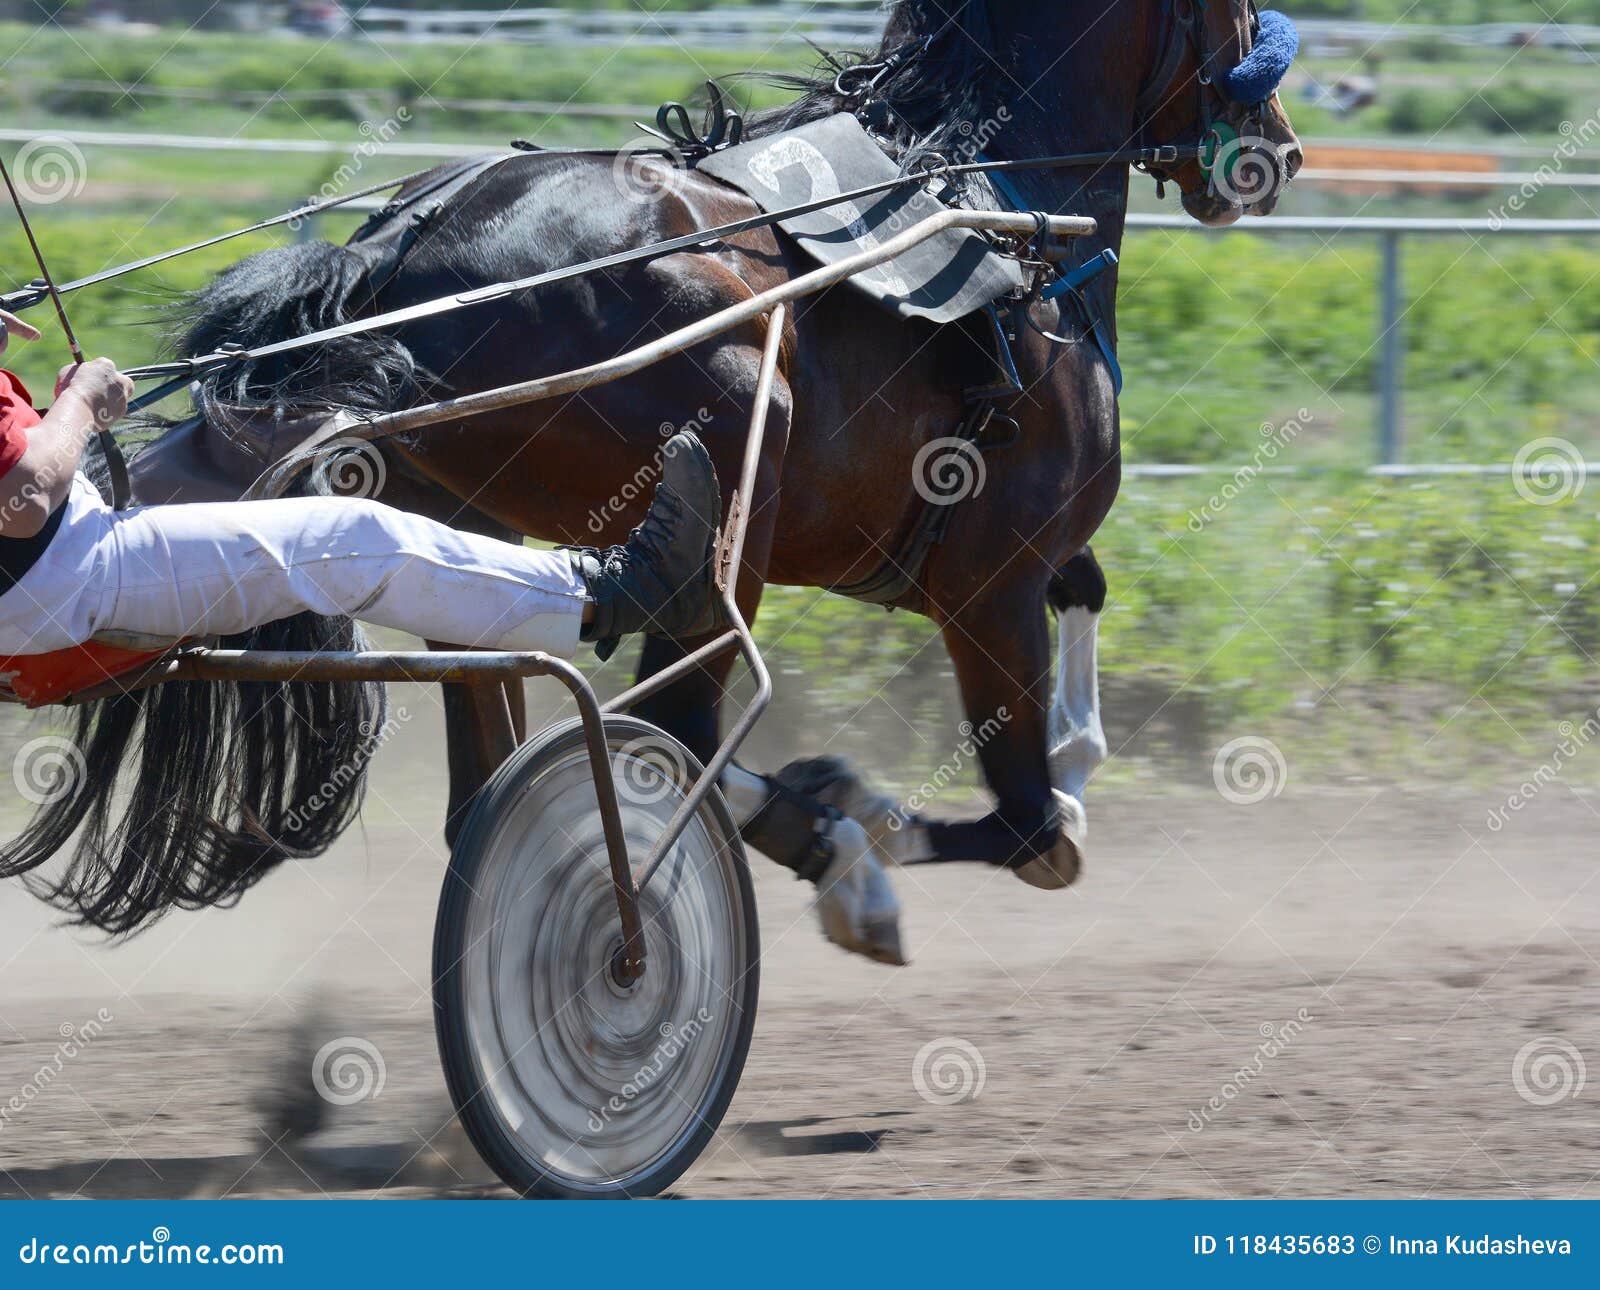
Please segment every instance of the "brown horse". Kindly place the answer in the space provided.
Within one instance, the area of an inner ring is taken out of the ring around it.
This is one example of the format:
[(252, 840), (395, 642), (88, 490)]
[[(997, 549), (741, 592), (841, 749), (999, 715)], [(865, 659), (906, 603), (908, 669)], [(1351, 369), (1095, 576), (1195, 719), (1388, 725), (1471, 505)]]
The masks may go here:
[[(983, 457), (986, 487), (959, 504), (903, 599), (941, 627), (971, 725), (988, 733), (978, 753), (997, 806), (981, 821), (886, 828), (882, 812), (830, 774), (814, 778), (905, 857), (1008, 865), (1042, 886), (1060, 886), (1077, 871), (1083, 785), (1104, 753), (1094, 693), (1094, 628), (1105, 586), (1086, 548), (1119, 491), (1119, 425), (1111, 365), (1079, 320), (1041, 303), (1013, 347), (1024, 390), (999, 406), (1018, 426), (1004, 450)], [(859, 111), (908, 158), (930, 154), (956, 158), (978, 138), (991, 160), (1199, 142), (1216, 126), (1259, 164), (1229, 182), (1192, 160), (1155, 177), (1180, 189), (1186, 211), (1208, 225), (1269, 213), (1302, 159), (1276, 95), (1255, 106), (1230, 101), (1221, 86), (1251, 51), (1257, 16), (1249, 0), (1110, 0), (1098, 6), (1018, 0), (900, 0), (877, 52), (841, 60), (792, 107), (755, 120), (753, 136), (842, 111)], [(845, 288), (806, 301), (788, 323), (738, 597), (752, 620), (766, 584), (840, 588), (863, 582), (899, 551), (926, 504), (916, 485), (926, 446), (956, 431), (975, 344), (967, 330), (898, 321)], [(330, 324), (648, 244), (757, 213), (749, 198), (694, 169), (628, 156), (534, 152), (481, 173), (420, 236), (402, 219), (378, 222), (349, 247), (311, 243), (254, 256), (202, 293), (187, 352), (270, 342)], [(384, 499), (490, 532), (574, 543), (616, 540), (640, 516), (662, 432), (692, 421), (732, 486), (755, 392), (764, 328), (751, 324), (636, 376), (566, 399), (439, 426), (386, 449), (392, 466)], [(257, 362), (202, 390), (201, 411), (213, 404), (389, 410), (430, 397), (473, 392), (596, 362), (746, 299), (814, 267), (784, 234), (764, 228), (713, 245), (579, 278), (297, 356)], [(1077, 263), (1122, 241), (1130, 183), (1127, 165), (1013, 172), (1010, 195), (1033, 210), (1094, 216), (1100, 232), (1072, 248)], [(641, 712), (705, 757), (715, 745), (728, 661), (682, 681)], [(488, 773), (474, 729), (485, 695), (448, 692), (453, 821)], [(1089, 303), (1114, 338), (1115, 272), (1088, 289)], [(651, 674), (698, 643), (650, 641), (640, 670)], [(1062, 616), (1062, 661), (1054, 706), (1047, 604)]]

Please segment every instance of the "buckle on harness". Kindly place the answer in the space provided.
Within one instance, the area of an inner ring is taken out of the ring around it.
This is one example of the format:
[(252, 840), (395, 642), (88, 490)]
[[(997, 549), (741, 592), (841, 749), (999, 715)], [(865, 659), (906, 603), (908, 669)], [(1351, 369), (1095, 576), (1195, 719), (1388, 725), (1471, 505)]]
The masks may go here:
[(1076, 268), (1062, 275), (1041, 293), (1040, 300), (1051, 302), (1070, 292), (1077, 292), (1101, 274), (1119, 263), (1119, 258), (1113, 249), (1106, 248)]
[[(1058, 280), (1040, 293), (1039, 299), (1046, 302), (1056, 302), (1066, 297), (1075, 307), (1090, 339), (1092, 339), (1106, 361), (1115, 393), (1120, 395), (1125, 384), (1121, 365), (1102, 318), (1095, 315), (1081, 290), (1102, 273), (1118, 264), (1119, 260), (1114, 250), (1106, 248), (1075, 269), (1061, 275)], [(1066, 338), (1043, 332), (1046, 338), (1058, 343), (1066, 343)]]

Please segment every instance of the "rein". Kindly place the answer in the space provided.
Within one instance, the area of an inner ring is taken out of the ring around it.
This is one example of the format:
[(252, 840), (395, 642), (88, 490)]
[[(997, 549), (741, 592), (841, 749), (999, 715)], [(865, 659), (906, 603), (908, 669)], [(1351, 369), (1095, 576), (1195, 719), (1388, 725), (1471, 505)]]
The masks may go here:
[[(432, 172), (436, 166), (372, 185), (338, 197), (305, 205), (265, 220), (147, 257), (124, 263), (82, 278), (56, 285), (55, 290), (62, 295), (117, 279), (137, 271), (247, 235), (304, 219), (345, 204), (408, 184)], [(47, 285), (42, 279), (0, 296), (0, 308), (16, 314), (41, 303), (51, 295)]]
[[(250, 362), (503, 299), (510, 295), (604, 270), (631, 265), (726, 240), (743, 233), (776, 225), (788, 219), (890, 192), (907, 185), (970, 174), (1078, 168), (1114, 164), (1153, 166), (1173, 165), (1200, 156), (1199, 145), (1171, 145), (1159, 147), (1070, 154), (1029, 159), (930, 165), (912, 173), (836, 195), (519, 279), (500, 282), (457, 295), (443, 297), (251, 349), (235, 348), (130, 369), (123, 374), (135, 380), (161, 380), (167, 394), (189, 381)], [(154, 401), (154, 391), (136, 401), (141, 408)]]

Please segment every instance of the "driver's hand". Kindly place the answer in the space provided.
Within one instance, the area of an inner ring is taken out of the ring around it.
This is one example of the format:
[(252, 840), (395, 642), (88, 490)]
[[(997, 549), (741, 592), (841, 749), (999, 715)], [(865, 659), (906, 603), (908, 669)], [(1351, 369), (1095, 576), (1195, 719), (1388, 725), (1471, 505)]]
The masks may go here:
[(126, 415), (128, 404), (134, 392), (134, 382), (118, 371), (111, 359), (102, 357), (87, 361), (81, 365), (73, 364), (61, 369), (56, 385), (57, 398), (70, 394), (83, 400), (100, 428), (106, 429)]
[(28, 341), (40, 339), (40, 331), (13, 314), (0, 309), (0, 354), (5, 353), (11, 334)]

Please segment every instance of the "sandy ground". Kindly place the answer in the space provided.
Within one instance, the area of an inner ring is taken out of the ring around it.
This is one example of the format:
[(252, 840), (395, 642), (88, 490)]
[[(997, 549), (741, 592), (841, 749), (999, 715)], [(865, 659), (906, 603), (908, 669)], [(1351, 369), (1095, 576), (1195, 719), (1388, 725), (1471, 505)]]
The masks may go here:
[[(1600, 801), (1554, 784), (1498, 835), (1484, 830), (1486, 800), (1419, 800), (1395, 790), (1319, 793), (1300, 786), (1256, 807), (1231, 806), (1213, 795), (1093, 799), (1090, 871), (1076, 892), (1038, 893), (999, 871), (922, 869), (899, 875), (914, 963), (897, 971), (853, 960), (821, 942), (799, 883), (757, 858), (765, 963), (761, 1015), (744, 1081), (715, 1144), (674, 1190), (681, 1197), (824, 1196), (1600, 1196), (1600, 892), (1595, 841)], [(15, 884), (0, 893), (0, 1107), (0, 1190), (4, 1196), (162, 1196), (291, 1194), (502, 1195), (451, 1122), (433, 1043), (427, 987), (430, 923), (445, 856), (436, 836), (443, 789), (433, 771), (437, 731), (425, 713), (385, 756), (364, 825), (324, 861), (288, 868), (232, 910), (174, 917), (134, 944), (108, 950), (60, 930)], [(381, 1095), (306, 1124), (307, 1052), (341, 1035), (371, 1042), (385, 1062)], [(929, 1100), (914, 1076), (924, 1051), (966, 1064), (963, 1100)]]

